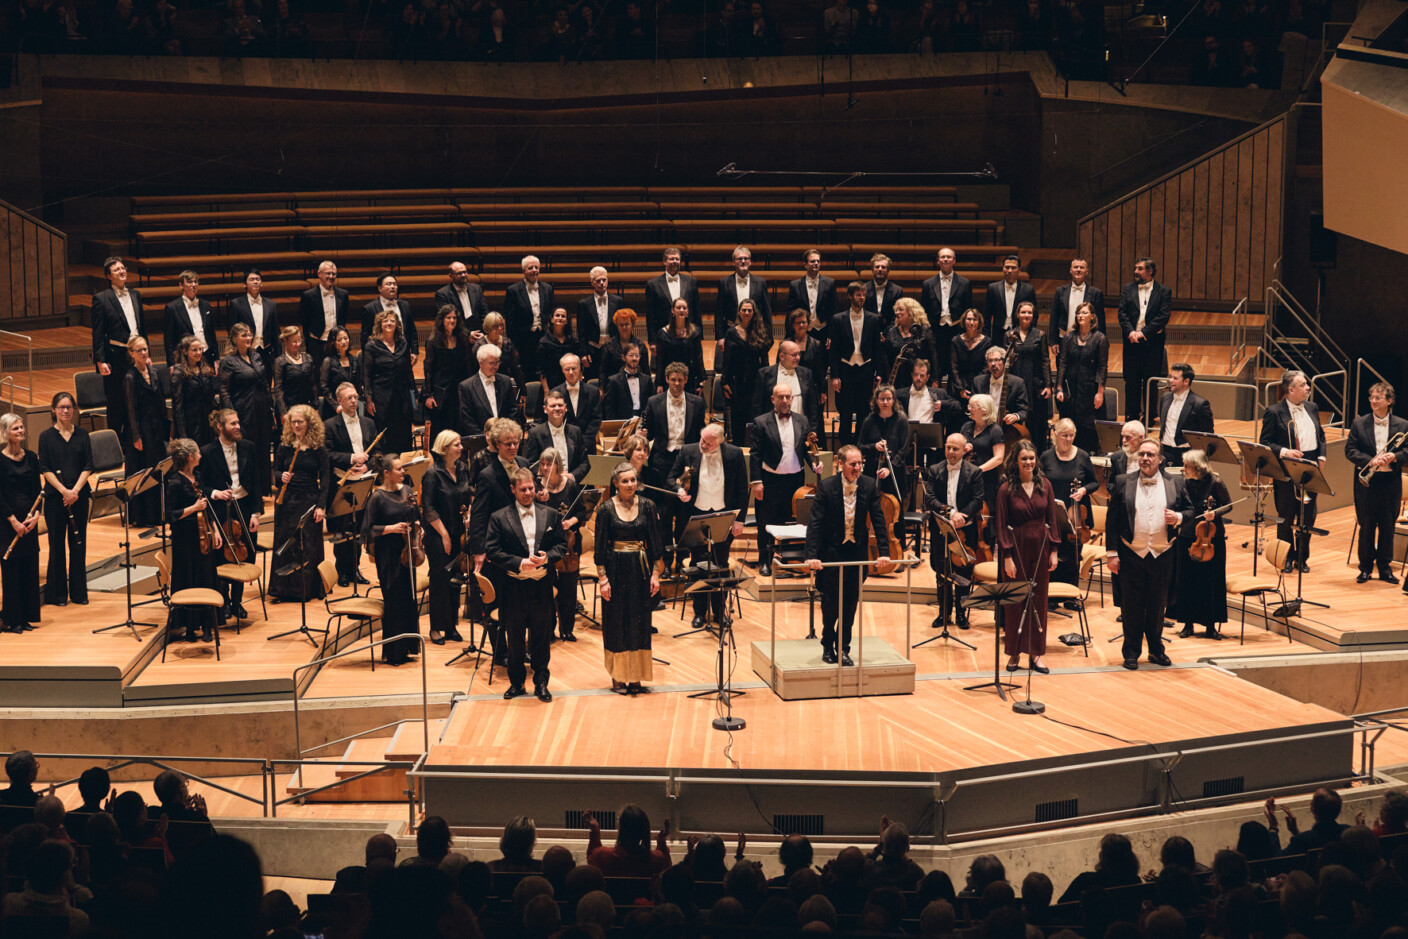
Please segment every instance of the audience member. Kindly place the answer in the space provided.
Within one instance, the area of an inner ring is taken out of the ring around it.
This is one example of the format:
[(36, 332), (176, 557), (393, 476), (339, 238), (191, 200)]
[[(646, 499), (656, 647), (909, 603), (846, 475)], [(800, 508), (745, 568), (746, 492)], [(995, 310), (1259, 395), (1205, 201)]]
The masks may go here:
[(1313, 793), (1310, 808), (1314, 823), (1308, 831), (1300, 832), (1296, 818), (1288, 808), (1283, 807), (1287, 830), (1292, 834), (1285, 850), (1286, 855), (1302, 854), (1338, 839), (1347, 826), (1337, 821), (1342, 805), (1340, 795), (1332, 789), (1322, 787)]
[(87, 931), (89, 924), (88, 914), (70, 905), (65, 884), (74, 863), (74, 851), (66, 841), (52, 840), (43, 841), (30, 851), (24, 867), (24, 886), (21, 892), (8, 894), (4, 897), (3, 910), (6, 918), (19, 916), (36, 917), (66, 917), (68, 921), (67, 933), (47, 933), (51, 935), (77, 936)]
[(783, 873), (769, 881), (769, 886), (783, 886), (788, 885), (793, 874), (799, 870), (811, 868), (813, 859), (813, 850), (809, 839), (805, 835), (793, 834), (784, 838), (778, 847), (778, 858), (783, 866)]
[(0, 791), (0, 805), (33, 807), (38, 799), (38, 794), (33, 787), (38, 775), (39, 764), (30, 750), (16, 750), (6, 759), (5, 770), (10, 783), (9, 787)]
[(490, 862), (490, 869), (496, 873), (521, 872), (536, 873), (542, 871), (542, 863), (532, 857), (536, 839), (536, 832), (534, 820), (525, 816), (516, 816), (505, 827), (499, 842), (501, 857)]

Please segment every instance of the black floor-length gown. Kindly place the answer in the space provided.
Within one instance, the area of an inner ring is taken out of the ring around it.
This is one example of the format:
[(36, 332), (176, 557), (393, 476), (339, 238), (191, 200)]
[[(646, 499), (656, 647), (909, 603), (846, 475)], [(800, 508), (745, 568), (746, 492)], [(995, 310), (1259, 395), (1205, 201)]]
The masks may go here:
[(602, 630), (606, 667), (613, 681), (629, 684), (652, 680), (652, 669), (650, 624), (655, 601), (650, 594), (650, 573), (662, 555), (658, 516), (653, 501), (637, 496), (638, 510), (635, 520), (623, 521), (617, 514), (614, 499), (603, 500), (596, 513), (594, 559), (599, 572), (605, 573), (611, 588), (611, 599), (602, 603)]
[[(331, 484), (329, 454), (325, 447), (298, 450), (296, 462), (293, 449), (280, 444), (275, 463), (276, 494), (282, 488), (281, 475), (292, 466), (293, 477), (289, 483), (284, 503), (275, 506), (274, 533), (275, 551), (281, 550), (294, 533), (301, 518), (311, 509), (327, 506)], [(317, 599), (323, 596), (322, 580), (316, 566), (324, 559), (323, 525), (310, 518), (304, 523), (301, 540), (303, 561), (309, 564), (300, 575), (280, 576), (276, 573), (271, 574), (268, 591), (271, 596), (287, 600)], [(272, 567), (277, 568), (298, 559), (297, 548), (291, 548), (274, 557)]]
[[(129, 440), (125, 442), (126, 471), (129, 476), (142, 469), (156, 466), (167, 455), (166, 450), (170, 437), (170, 423), (167, 418), (165, 394), (157, 367), (151, 364), (148, 369), (149, 381), (143, 378), (135, 367), (128, 371), (124, 380), (129, 419)], [(129, 510), (131, 524), (135, 526), (153, 526), (161, 523), (161, 493), (159, 487), (154, 487), (132, 499)], [(143, 448), (138, 450), (135, 443), (140, 440)]]
[[(379, 487), (374, 489), (364, 511), (362, 541), (373, 555), (384, 603), (382, 623), (382, 638), (389, 639), (419, 632), (412, 568), (401, 563), (402, 551), (407, 547), (407, 536), (403, 534), (383, 534), (384, 527), (403, 522), (417, 522), (421, 517), (419, 510), (407, 501), (408, 486), (403, 485), (402, 489), (393, 493)], [(419, 651), (419, 645), (413, 641), (404, 640), (383, 645), (382, 659), (390, 664), (403, 664), (413, 654)]]

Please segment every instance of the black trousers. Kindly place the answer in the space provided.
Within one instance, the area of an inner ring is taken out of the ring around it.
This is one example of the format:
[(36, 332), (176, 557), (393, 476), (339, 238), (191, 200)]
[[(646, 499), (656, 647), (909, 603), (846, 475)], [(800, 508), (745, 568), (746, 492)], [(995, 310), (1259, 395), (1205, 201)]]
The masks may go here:
[[(1283, 521), (1278, 524), (1276, 530), (1277, 538), (1293, 546), (1290, 557), (1301, 562), (1308, 560), (1310, 537), (1308, 533), (1297, 537), (1294, 531), (1297, 515), (1302, 509), (1302, 505), (1296, 496), (1294, 487), (1289, 482), (1273, 481), (1273, 494), (1276, 511)], [(1303, 505), (1303, 513), (1299, 517), (1302, 525), (1306, 527), (1313, 526), (1318, 513), (1317, 493), (1308, 493), (1309, 501)]]
[(460, 587), (450, 581), (454, 573), (445, 569), (451, 557), (444, 553), (439, 533), (430, 528), (425, 537), (428, 565), (428, 596), (429, 630), (448, 635), (458, 634)]
[(766, 530), (767, 525), (788, 524), (792, 519), (792, 500), (796, 490), (804, 484), (805, 472), (785, 474), (773, 473), (764, 469), (761, 475), (763, 487), (763, 499), (755, 502), (755, 514), (760, 563), (771, 564), (775, 540)]
[(1380, 570), (1389, 570), (1393, 552), (1395, 527), (1401, 492), (1400, 474), (1394, 472), (1373, 474), (1371, 485), (1366, 487), (1356, 482), (1353, 487), (1356, 518), (1360, 526), (1358, 536), (1358, 567), (1363, 572), (1370, 572), (1376, 567)]
[(1121, 541), (1118, 548), (1122, 591), (1121, 606), (1123, 636), (1122, 653), (1125, 660), (1136, 660), (1140, 657), (1142, 645), (1147, 644), (1149, 656), (1163, 655), (1164, 651), (1162, 636), (1163, 621), (1169, 587), (1175, 570), (1175, 546), (1171, 546), (1158, 556), (1142, 557), (1131, 550)]
[[(860, 565), (841, 568), (825, 568), (817, 574), (817, 587), (821, 594), (823, 625), (821, 641), (824, 650), (833, 651), (837, 649), (837, 622), (839, 613), (840, 627), (840, 652), (849, 653), (853, 624), (861, 587), (863, 569)], [(851, 543), (834, 547), (835, 561), (861, 561), (868, 555), (867, 544)]]
[(555, 596), (558, 634), (565, 637), (574, 634), (579, 577), (578, 571), (557, 571), (556, 576), (557, 582)]
[(130, 356), (125, 348), (109, 345), (107, 352), (109, 358), (110, 374), (102, 377), (106, 399), (106, 423), (108, 428), (114, 430), (122, 441), (128, 440), (128, 419), (124, 380), (125, 375), (131, 366)]
[(1181, 467), (1183, 455), (1191, 448), (1186, 446), (1181, 447), (1175, 446), (1166, 446), (1162, 448), (1163, 460), (1163, 466), (1168, 467)]
[[(690, 560), (693, 565), (706, 560), (715, 565), (721, 567), (728, 564), (731, 545), (733, 539), (731, 535), (722, 542), (714, 544), (711, 552), (707, 546), (700, 546), (690, 549)], [(713, 623), (722, 622), (725, 605), (724, 592), (715, 591), (696, 595), (693, 599), (694, 615), (704, 617), (712, 610)]]
[(1149, 422), (1145, 414), (1147, 383), (1150, 378), (1166, 374), (1164, 365), (1165, 341), (1162, 335), (1157, 338), (1147, 338), (1141, 343), (1125, 342), (1123, 347), (1126, 400), (1125, 404), (1126, 420), (1138, 420), (1148, 426)]
[(837, 445), (855, 443), (859, 420), (870, 411), (870, 400), (875, 386), (876, 368), (873, 363), (857, 366), (841, 363), (839, 373), (840, 389), (836, 396), (836, 406), (839, 420)]
[(535, 686), (546, 685), (550, 677), (549, 664), (553, 630), (552, 605), (548, 599), (556, 582), (551, 573), (539, 581), (518, 581), (505, 573), (505, 588), (499, 608), (508, 654), (507, 670), (511, 685), (524, 685), (527, 674), (524, 664), (525, 638)]
[[(86, 553), (84, 543), (90, 503), (87, 488), (69, 509), (64, 507), (62, 497), (50, 490), (44, 502), (44, 516), (46, 520), (49, 549), (44, 603), (55, 604), (67, 601), (86, 602), (88, 598), (86, 575)], [(70, 510), (73, 520), (70, 524)]]

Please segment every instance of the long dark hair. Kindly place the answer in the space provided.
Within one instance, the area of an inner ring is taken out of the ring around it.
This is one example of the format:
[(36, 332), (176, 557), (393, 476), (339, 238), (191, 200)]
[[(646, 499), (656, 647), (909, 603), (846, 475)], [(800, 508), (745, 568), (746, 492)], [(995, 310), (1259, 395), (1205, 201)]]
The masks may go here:
[(443, 321), (447, 313), (453, 313), (457, 316), (453, 335), (457, 343), (457, 348), (467, 348), (469, 343), (469, 335), (465, 328), (463, 317), (458, 309), (449, 303), (439, 307), (436, 312), (429, 343), (435, 345), (448, 348), (450, 335), (444, 330)]
[(752, 308), (753, 317), (746, 331), (747, 339), (747, 344), (756, 350), (763, 350), (769, 347), (771, 342), (768, 336), (767, 325), (758, 304), (749, 297), (739, 302), (737, 320), (741, 323), (741, 311), (745, 303)]
[(1041, 470), (1040, 455), (1036, 447), (1030, 439), (1019, 439), (1011, 448), (1005, 459), (1004, 477), (1010, 489), (1015, 490), (1020, 484), (1020, 471), (1018, 465), (1018, 455), (1026, 450), (1032, 452), (1037, 458), (1033, 468), (1033, 481), (1041, 488), (1040, 484), (1044, 477)]

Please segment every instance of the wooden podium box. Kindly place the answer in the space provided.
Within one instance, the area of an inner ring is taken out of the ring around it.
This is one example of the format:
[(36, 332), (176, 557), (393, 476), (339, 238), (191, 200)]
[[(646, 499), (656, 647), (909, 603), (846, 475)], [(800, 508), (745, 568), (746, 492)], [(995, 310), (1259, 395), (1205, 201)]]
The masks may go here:
[[(841, 669), (822, 662), (822, 648), (819, 640), (780, 640), (776, 642), (777, 676), (776, 694), (784, 700), (795, 700), (878, 695), (913, 694), (915, 686), (916, 666), (882, 639), (873, 635), (865, 636), (863, 664), (859, 653), (861, 637), (857, 634), (852, 639), (852, 657), (859, 665)], [(771, 680), (770, 641), (755, 641), (752, 646), (752, 669), (764, 682)]]

